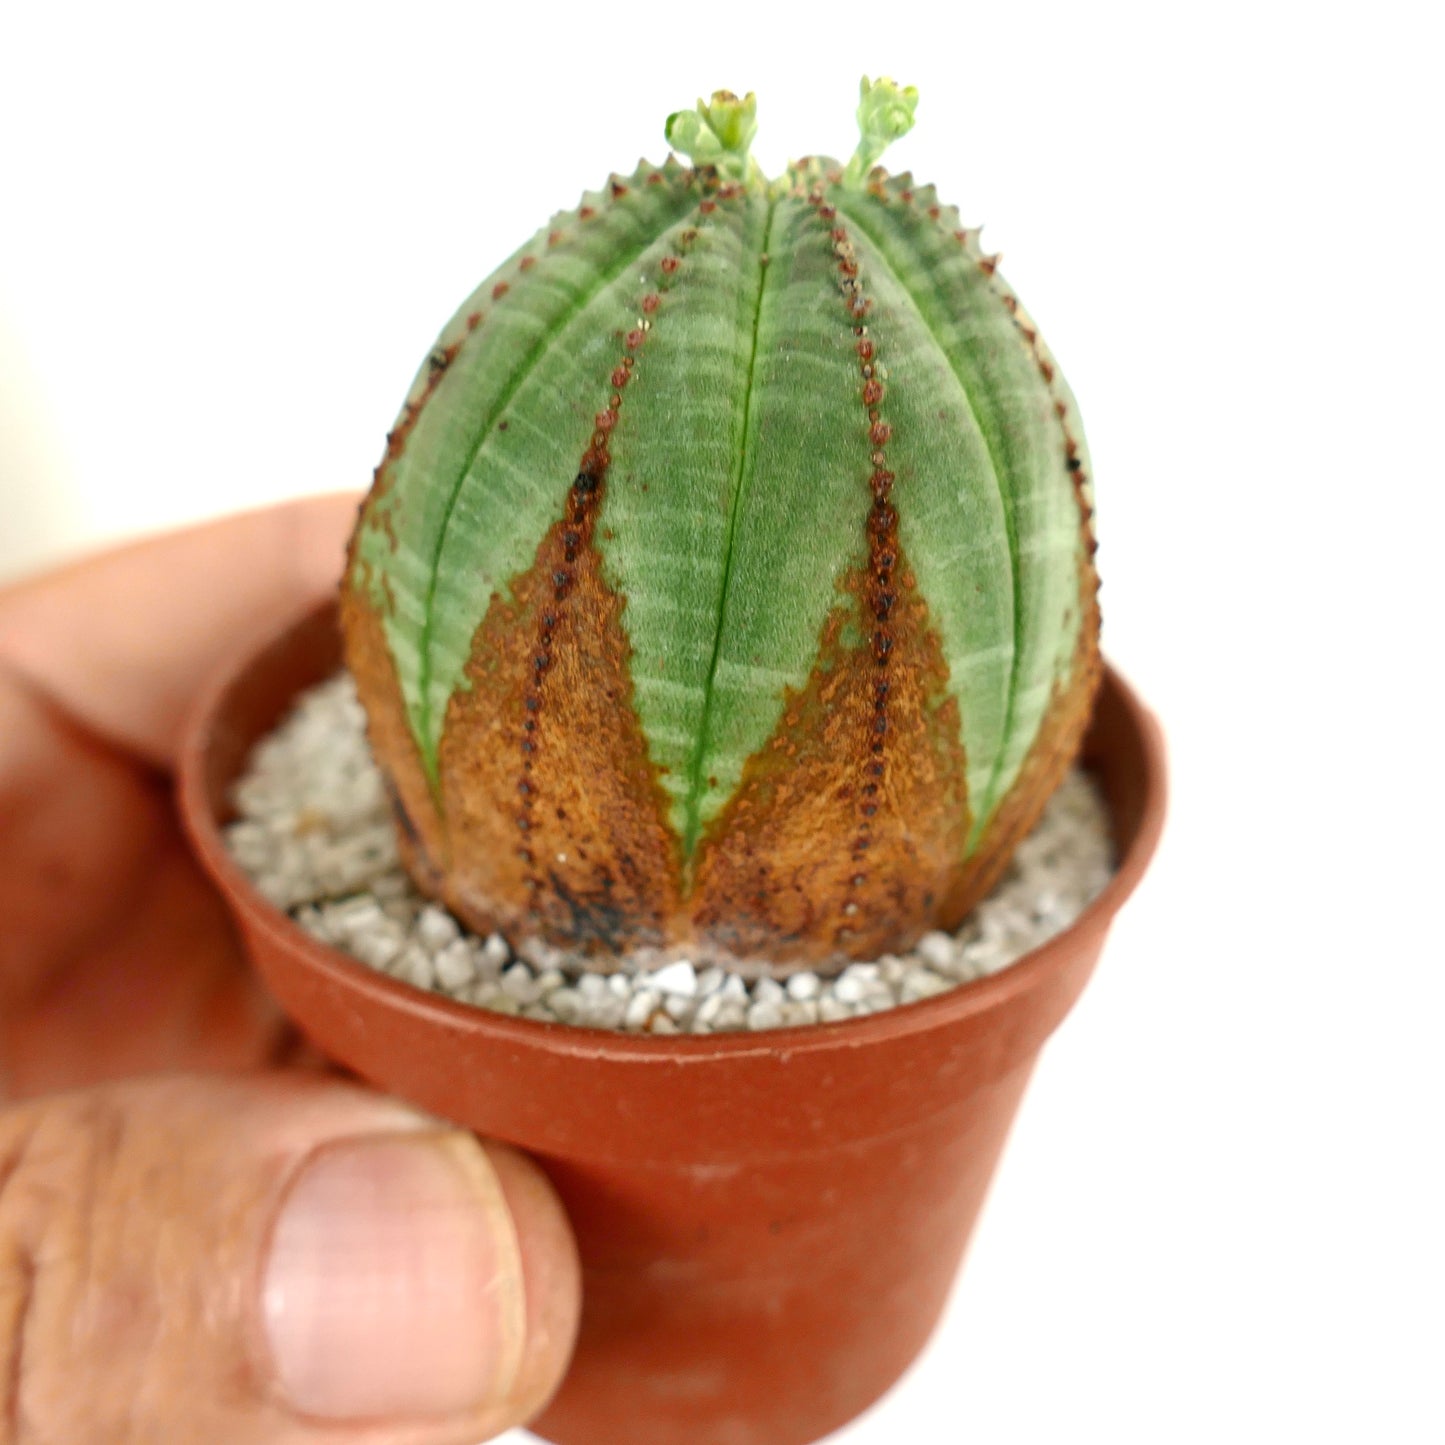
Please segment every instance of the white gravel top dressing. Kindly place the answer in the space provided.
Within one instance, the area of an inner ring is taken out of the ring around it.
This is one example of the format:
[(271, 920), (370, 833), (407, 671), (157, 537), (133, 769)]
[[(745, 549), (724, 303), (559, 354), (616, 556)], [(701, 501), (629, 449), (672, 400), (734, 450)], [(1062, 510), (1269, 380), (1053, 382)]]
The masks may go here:
[(662, 1034), (757, 1030), (843, 1020), (927, 998), (1004, 968), (1066, 927), (1100, 891), (1113, 871), (1107, 812), (1096, 787), (1082, 770), (1068, 776), (996, 889), (953, 934), (930, 932), (911, 951), (849, 966), (835, 978), (800, 972), (786, 980), (747, 980), (720, 967), (696, 968), (690, 960), (634, 955), (635, 972), (592, 972), (585, 961), (544, 945), (528, 945), (523, 958), (498, 933), (481, 940), (417, 891), (400, 864), (383, 786), (365, 735), (365, 719), (349, 676), (344, 674), (303, 694), (293, 714), (256, 749), (232, 796), (240, 818), (226, 829), (231, 853), (264, 895), (318, 939), (405, 983), (496, 1012), (585, 1027)]

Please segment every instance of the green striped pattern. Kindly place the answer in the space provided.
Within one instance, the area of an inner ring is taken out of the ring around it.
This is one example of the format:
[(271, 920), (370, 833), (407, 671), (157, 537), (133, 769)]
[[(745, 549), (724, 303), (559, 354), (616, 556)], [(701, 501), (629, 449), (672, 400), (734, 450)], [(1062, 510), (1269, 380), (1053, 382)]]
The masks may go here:
[[(646, 185), (644, 171), (630, 177), (624, 197), (588, 197), (597, 213), (586, 222), (562, 216), (480, 287), (438, 340), (439, 349), (460, 336), (466, 338), (397, 459), (387, 468), (379, 502), (368, 507), (357, 551), (359, 567), (370, 566), (376, 598), (384, 578), (384, 626), (424, 765), (433, 778), (447, 702), (463, 681), (471, 639), (492, 597), (530, 562), (541, 537), (559, 516), (594, 419), (609, 393), (607, 378), (621, 351), (620, 335), (636, 323), (643, 276), (655, 276), (667, 231), (693, 213), (701, 196), (674, 165), (661, 185)], [(468, 334), (467, 317), (480, 306), (484, 320)], [(429, 372), (424, 364), (411, 398), (417, 398)], [(523, 254), (536, 260), (525, 273), (517, 265)], [(493, 301), (499, 282), (509, 289)], [(563, 239), (548, 247), (552, 230)]]
[[(929, 535), (922, 509), (910, 505), (910, 491), (899, 488), (900, 532), (940, 628), (963, 721), (976, 840), (1018, 776), (1057, 684), (1066, 684), (1077, 641), (1081, 518), (1067, 468), (1066, 439), (1036, 357), (976, 250), (926, 214), (934, 199), (931, 187), (900, 201), (908, 178), (897, 178), (880, 197), (830, 188), (829, 196), (860, 242), (872, 291), (887, 296), (910, 341), (918, 341), (940, 384), (932, 392), (933, 415), (940, 417), (939, 436), (911, 443), (929, 447), (915, 486), (943, 532)], [(955, 445), (967, 438), (972, 455), (945, 459), (940, 444), (946, 432)], [(992, 520), (985, 522), (980, 494), (991, 487), (998, 497)]]
[[(839, 583), (865, 560), (871, 443), (851, 322), (840, 291), (829, 226), (807, 197), (820, 185), (857, 250), (880, 374), (901, 542), (937, 629), (962, 722), (974, 845), (1016, 779), (1056, 688), (1067, 684), (1078, 638), (1083, 527), (1066, 451), (1070, 434), (1084, 456), (1072, 400), (1040, 344), (1032, 343), (971, 240), (960, 242), (948, 217), (930, 216), (931, 191), (903, 200), (904, 178), (858, 191), (827, 182), (830, 165), (814, 162), (770, 186), (761, 181), (703, 208), (708, 186), (671, 162), (657, 185), (638, 172), (620, 196), (589, 197), (593, 218), (561, 217), (477, 290), (438, 344), (462, 343), (363, 515), (357, 575), (380, 608), (421, 757), (433, 776), (448, 699), (461, 686), (472, 640), (492, 598), (527, 567), (561, 509), (644, 295), (662, 290), (610, 439), (611, 462), (596, 535), (606, 577), (624, 602), (635, 706), (686, 857), (736, 788), (746, 763), (778, 729), (787, 693), (807, 683), (827, 615), (846, 600)], [(424, 366), (412, 400), (433, 384)], [(679, 263), (661, 286), (664, 257)]]

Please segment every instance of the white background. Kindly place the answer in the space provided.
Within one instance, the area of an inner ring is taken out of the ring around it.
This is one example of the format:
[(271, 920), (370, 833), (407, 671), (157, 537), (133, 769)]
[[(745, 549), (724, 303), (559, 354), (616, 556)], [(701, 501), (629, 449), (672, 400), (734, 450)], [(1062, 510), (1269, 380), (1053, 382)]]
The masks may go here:
[(1439, 37), (1426, 34), (1430, 6), (1021, 4), (734, 4), (401, 6), (376, 16), (355, 7), (7, 5), (0, 21), (0, 577), (116, 536), (294, 493), (364, 485), (414, 367), (461, 296), (548, 215), (644, 152), (660, 160), (663, 115), (720, 86), (759, 92), (764, 169), (807, 151), (849, 152), (858, 74), (890, 73), (922, 89), (918, 130), (891, 153), (980, 221), (1079, 394), (1097, 467), (1107, 650), (1165, 718), (1175, 767), (1171, 827), (1153, 875), (1119, 922), (1099, 976), (1044, 1058), (942, 1331), (899, 1390), (837, 1440), (856, 1445), (950, 1442), (1437, 1441), (1445, 1439), (1442, 1121), (1440, 570), (1445, 477)]

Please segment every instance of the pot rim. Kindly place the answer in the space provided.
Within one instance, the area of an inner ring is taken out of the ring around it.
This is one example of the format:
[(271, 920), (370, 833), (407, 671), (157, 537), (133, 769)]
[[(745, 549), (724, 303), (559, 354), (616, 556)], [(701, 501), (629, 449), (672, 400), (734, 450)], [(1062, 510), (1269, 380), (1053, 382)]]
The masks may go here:
[(225, 847), (221, 820), (210, 801), (207, 773), (212, 747), (229, 697), (293, 634), (335, 615), (335, 599), (328, 599), (240, 646), (219, 664), (189, 710), (183, 729), (176, 794), (187, 836), (211, 881), (243, 910), (250, 925), (281, 936), (285, 946), (342, 989), (367, 994), (378, 1004), (523, 1049), (538, 1048), (582, 1059), (627, 1063), (772, 1056), (896, 1041), (994, 1011), (1054, 973), (1079, 935), (1102, 934), (1139, 883), (1156, 850), (1164, 826), (1167, 788), (1164, 738), (1160, 722), (1107, 661), (1096, 707), (1120, 706), (1135, 737), (1143, 766), (1145, 805), (1130, 843), (1118, 857), (1113, 876), (1075, 921), (1045, 942), (998, 971), (928, 998), (857, 1018), (768, 1029), (700, 1034), (644, 1035), (504, 1015), (406, 984), (312, 937), (283, 910), (265, 898)]

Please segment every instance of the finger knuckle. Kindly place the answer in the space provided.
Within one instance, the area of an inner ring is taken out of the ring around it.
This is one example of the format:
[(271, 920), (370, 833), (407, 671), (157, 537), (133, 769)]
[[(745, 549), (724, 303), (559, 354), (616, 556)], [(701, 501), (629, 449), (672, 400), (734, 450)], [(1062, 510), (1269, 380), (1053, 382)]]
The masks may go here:
[(66, 1381), (84, 1378), (98, 1351), (106, 1351), (113, 1312), (102, 1307), (97, 1273), (112, 1254), (115, 1216), (102, 1205), (125, 1147), (126, 1114), (100, 1097), (79, 1097), (6, 1111), (0, 1118), (0, 1445), (49, 1445), (68, 1394)]

